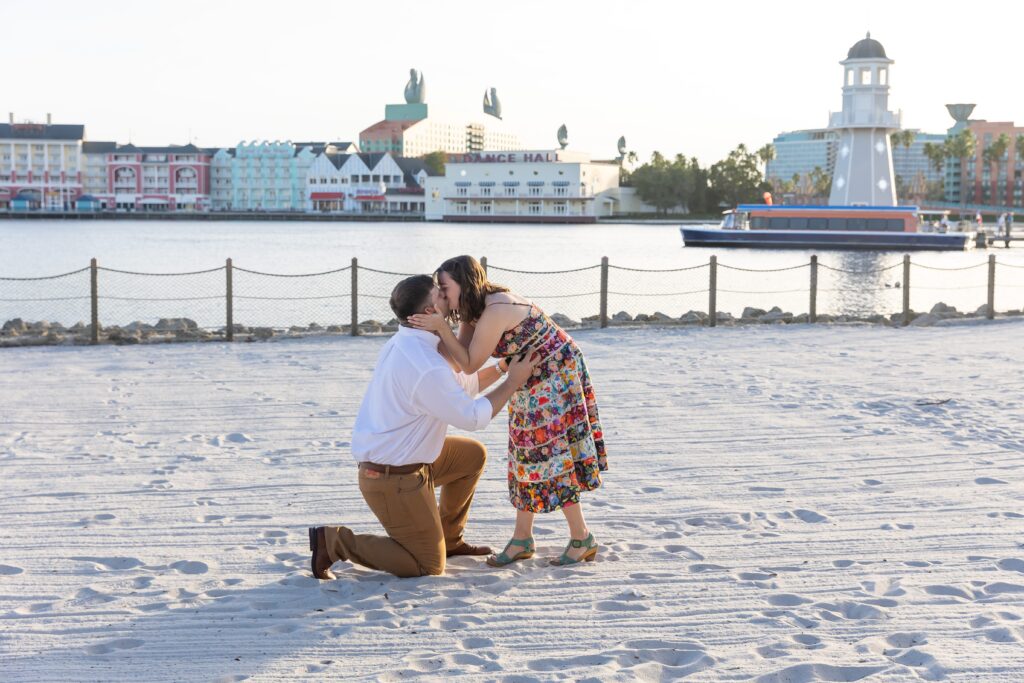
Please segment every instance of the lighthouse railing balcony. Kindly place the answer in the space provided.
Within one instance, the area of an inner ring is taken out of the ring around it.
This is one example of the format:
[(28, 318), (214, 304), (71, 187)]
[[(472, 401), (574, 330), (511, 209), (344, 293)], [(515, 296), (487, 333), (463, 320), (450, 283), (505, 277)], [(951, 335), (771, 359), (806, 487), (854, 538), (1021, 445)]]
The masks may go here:
[(901, 113), (860, 111), (846, 112), (831, 112), (829, 124), (829, 128), (891, 128), (898, 129), (902, 127), (901, 120)]

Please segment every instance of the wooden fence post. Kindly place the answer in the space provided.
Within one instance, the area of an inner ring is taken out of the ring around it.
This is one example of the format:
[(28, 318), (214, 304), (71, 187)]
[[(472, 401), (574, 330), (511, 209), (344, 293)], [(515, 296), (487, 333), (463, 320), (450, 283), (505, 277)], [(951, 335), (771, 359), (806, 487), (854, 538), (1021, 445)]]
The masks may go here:
[(486, 256), (482, 256), (480, 260), (480, 261), (481, 266), (483, 270), (487, 275), (488, 263), (487, 258)]
[(996, 258), (994, 254), (990, 254), (988, 266), (988, 291), (987, 302), (988, 308), (986, 317), (990, 320), (994, 319), (995, 309), (995, 303), (994, 299), (995, 295), (995, 282)]
[(810, 266), (810, 285), (809, 318), (810, 323), (816, 323), (817, 317), (817, 305), (818, 269), (818, 259), (817, 255), (812, 255)]
[(232, 258), (226, 259), (226, 340), (232, 343), (234, 336), (233, 325), (233, 271)]
[(601, 262), (600, 287), (600, 327), (604, 328), (608, 327), (608, 288), (609, 262), (608, 257), (604, 256)]
[(911, 262), (909, 254), (905, 254), (903, 265), (903, 313), (902, 326), (908, 325), (910, 321), (910, 280)]
[(351, 336), (359, 336), (358, 317), (358, 260), (353, 256), (351, 264), (351, 327), (350, 332)]
[(714, 328), (717, 324), (717, 256), (711, 255), (709, 262), (709, 326)]
[(90, 266), (91, 278), (90, 296), (91, 300), (91, 343), (96, 345), (99, 341), (99, 324), (98, 301), (98, 266), (96, 258), (92, 258)]

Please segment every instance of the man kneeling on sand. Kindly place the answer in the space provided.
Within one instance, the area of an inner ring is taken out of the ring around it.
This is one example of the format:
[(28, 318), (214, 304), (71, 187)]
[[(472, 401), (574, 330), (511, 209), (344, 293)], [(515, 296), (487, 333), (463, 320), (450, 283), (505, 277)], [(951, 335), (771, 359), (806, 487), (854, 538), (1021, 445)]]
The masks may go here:
[[(351, 447), (358, 466), (359, 489), (369, 507), (382, 524), (388, 536), (356, 534), (345, 526), (309, 528), (312, 572), (319, 579), (335, 579), (330, 567), (335, 561), (348, 561), (403, 577), (443, 574), (447, 557), (455, 555), (490, 555), (491, 548), (470, 545), (462, 538), (474, 492), (485, 465), (486, 447), (474, 439), (446, 435), (448, 424), (470, 432), (483, 429), (531, 374), (536, 361), (524, 359), (485, 368), (470, 376), (457, 372), (453, 363), (439, 352), (439, 338), (432, 332), (414, 329), (406, 324), (410, 315), (434, 312), (438, 293), (431, 276), (423, 275), (405, 279), (394, 288), (389, 304), (401, 324), (396, 335), (384, 345), (357, 417)], [(499, 379), (505, 371), (508, 377), (485, 397), (472, 398)], [(441, 486), (440, 506), (436, 500), (434, 488)]]

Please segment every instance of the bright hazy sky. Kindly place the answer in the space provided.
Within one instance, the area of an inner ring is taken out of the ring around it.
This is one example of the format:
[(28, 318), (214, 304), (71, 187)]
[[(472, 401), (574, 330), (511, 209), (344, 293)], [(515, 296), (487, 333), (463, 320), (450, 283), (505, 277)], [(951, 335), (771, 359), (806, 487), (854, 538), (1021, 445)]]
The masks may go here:
[(611, 158), (619, 135), (645, 159), (655, 148), (670, 156), (680, 151), (710, 164), (740, 142), (758, 148), (780, 131), (825, 126), (829, 111), (841, 108), (842, 60), (850, 46), (870, 30), (894, 60), (890, 108), (903, 111), (905, 126), (941, 133), (951, 124), (944, 103), (976, 102), (975, 118), (1024, 121), (1021, 48), (1024, 2), (976, 0), (970, 3), (866, 0), (853, 12), (832, 2), (795, 0), (749, 2), (589, 1), (585, 2), (392, 0), (381, 2), (326, 1), (120, 0), (0, 0), (0, 63), (6, 66), (0, 93), (0, 116), (41, 121), (52, 111), (54, 123), (84, 123), (88, 139), (159, 145), (193, 142), (202, 146), (231, 146), (244, 139), (355, 140), (362, 129), (383, 118), (384, 103), (400, 103), (411, 66), (425, 73), (430, 108), (452, 120), (494, 121), (480, 112), (484, 90), (497, 86), (507, 127), (531, 148), (552, 148), (559, 124), (566, 123), (572, 148)]

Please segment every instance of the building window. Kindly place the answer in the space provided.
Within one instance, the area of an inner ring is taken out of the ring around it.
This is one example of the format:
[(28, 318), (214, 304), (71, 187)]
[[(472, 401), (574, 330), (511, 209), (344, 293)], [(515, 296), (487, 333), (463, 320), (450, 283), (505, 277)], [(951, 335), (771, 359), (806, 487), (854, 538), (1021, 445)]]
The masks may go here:
[(566, 215), (568, 212), (567, 202), (558, 202), (553, 205), (553, 210), (556, 215)]
[(529, 196), (534, 197), (538, 197), (542, 195), (542, 187), (529, 187)]
[(567, 187), (555, 187), (554, 192), (555, 196), (559, 196), (562, 197), (567, 196)]
[(371, 182), (375, 183), (380, 182), (380, 176), (379, 174), (375, 174), (371, 176)]
[(529, 202), (528, 207), (528, 213), (531, 215), (540, 215), (542, 211), (542, 207), (541, 202)]
[(455, 206), (457, 214), (461, 214), (463, 215), (468, 214), (468, 202), (457, 202)]
[(887, 68), (883, 68), (878, 70), (879, 82), (880, 85), (887, 85)]
[(505, 195), (508, 197), (512, 197), (516, 196), (516, 188), (512, 187), (506, 187), (505, 190)]
[(481, 187), (480, 192), (481, 196), (485, 197), (489, 197), (492, 196), (492, 188), (488, 187)]
[(867, 67), (862, 67), (859, 71), (860, 75), (859, 85), (869, 85), (871, 78), (871, 69)]
[(488, 215), (492, 214), (493, 204), (492, 202), (484, 202), (480, 204), (479, 210), (480, 214)]
[(456, 192), (457, 196), (467, 196), (468, 194), (468, 188), (464, 187), (457, 187)]

